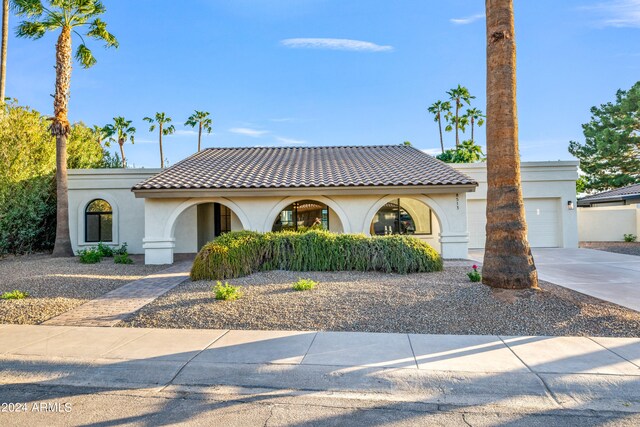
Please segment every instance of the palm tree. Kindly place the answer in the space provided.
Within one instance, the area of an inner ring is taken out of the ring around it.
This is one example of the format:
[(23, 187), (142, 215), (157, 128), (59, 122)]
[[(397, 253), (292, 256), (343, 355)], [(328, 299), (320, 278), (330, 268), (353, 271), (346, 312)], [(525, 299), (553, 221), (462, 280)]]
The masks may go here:
[(104, 127), (104, 131), (109, 142), (117, 142), (120, 148), (122, 161), (122, 167), (126, 169), (126, 160), (124, 150), (124, 145), (129, 139), (133, 145), (134, 143), (134, 135), (136, 131), (136, 128), (131, 126), (132, 121), (128, 121), (123, 117), (113, 117), (114, 124), (108, 124)]
[(477, 124), (478, 127), (480, 127), (484, 124), (484, 120), (485, 116), (483, 115), (482, 111), (476, 108), (469, 108), (466, 112), (465, 116), (468, 120), (470, 124), (471, 128), (471, 141), (475, 143), (474, 134), (474, 126)]
[(7, 53), (8, 38), (9, 24), (9, 0), (3, 0), (2, 33), (2, 38), (0, 52), (0, 102), (5, 103), (6, 75)]
[(198, 153), (201, 149), (201, 140), (203, 128), (209, 135), (212, 131), (212, 120), (209, 112), (195, 110), (194, 114), (193, 114), (186, 120), (185, 126), (189, 126), (193, 128), (197, 125), (199, 129), (198, 132)]
[(60, 31), (56, 46), (56, 78), (54, 100), (54, 115), (51, 119), (50, 132), (56, 139), (56, 158), (57, 214), (56, 235), (53, 256), (73, 256), (69, 232), (67, 172), (67, 139), (71, 129), (68, 119), (68, 106), (72, 65), (72, 32), (82, 39), (75, 53), (75, 59), (84, 69), (95, 65), (96, 61), (91, 51), (87, 46), (80, 32), (84, 30), (86, 36), (105, 42), (106, 47), (117, 47), (118, 43), (115, 37), (107, 31), (107, 24), (98, 17), (107, 10), (99, 0), (46, 0), (46, 8), (41, 0), (12, 0), (13, 9), (16, 15), (26, 18), (18, 26), (16, 31), (17, 37), (36, 39), (41, 38), (48, 31)]
[(516, 51), (514, 21), (513, 0), (486, 0), (487, 40), (487, 208), (486, 242), (482, 276), (483, 283), (493, 287), (514, 289), (537, 288), (538, 284), (537, 272), (527, 238), (527, 230), (521, 184), (518, 142), (518, 128), (516, 106)]
[(470, 101), (475, 98), (475, 96), (471, 96), (467, 88), (460, 85), (456, 86), (458, 87), (447, 91), (451, 101), (455, 103), (455, 115), (448, 114), (450, 125), (446, 128), (450, 132), (455, 126), (456, 144), (457, 148), (460, 142), (459, 137), (459, 130), (464, 130), (463, 125), (461, 122), (460, 113), (463, 103), (470, 105)]
[(105, 147), (110, 147), (110, 141), (107, 140), (107, 136), (106, 134), (105, 127), (101, 127), (97, 125), (93, 125), (92, 128), (92, 132), (96, 139), (96, 141), (101, 147), (104, 144)]
[(443, 154), (445, 150), (443, 141), (442, 124), (442, 117), (444, 112), (445, 116), (449, 111), (450, 113), (451, 105), (448, 101), (445, 102), (438, 100), (428, 108), (428, 111), (434, 115), (434, 121), (438, 122), (440, 140), (441, 148)]
[(164, 159), (163, 152), (162, 139), (163, 135), (169, 135), (175, 133), (175, 128), (173, 125), (165, 126), (166, 124), (171, 123), (172, 119), (163, 112), (157, 112), (154, 118), (149, 117), (145, 117), (144, 120), (150, 123), (149, 132), (153, 132), (157, 125), (159, 132), (159, 140), (160, 154), (161, 168), (164, 168)]

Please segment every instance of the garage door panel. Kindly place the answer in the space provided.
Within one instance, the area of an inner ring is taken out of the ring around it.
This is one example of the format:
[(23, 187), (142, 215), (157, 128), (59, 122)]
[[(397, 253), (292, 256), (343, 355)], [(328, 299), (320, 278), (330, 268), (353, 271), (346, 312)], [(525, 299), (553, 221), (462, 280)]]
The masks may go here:
[[(559, 199), (548, 198), (544, 199), (539, 199), (525, 198), (525, 214), (529, 230), (528, 237), (531, 247), (559, 247), (560, 221), (560, 208)], [(468, 224), (470, 236), (469, 248), (483, 248), (486, 240), (486, 200), (469, 200), (467, 208), (468, 212)]]

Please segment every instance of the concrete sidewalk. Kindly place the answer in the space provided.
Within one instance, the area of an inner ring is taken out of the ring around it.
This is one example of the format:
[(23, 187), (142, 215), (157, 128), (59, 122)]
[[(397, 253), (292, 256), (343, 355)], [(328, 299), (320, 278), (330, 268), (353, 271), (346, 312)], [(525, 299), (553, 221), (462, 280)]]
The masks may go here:
[[(640, 312), (640, 257), (590, 249), (564, 248), (533, 248), (532, 251), (540, 279), (598, 298), (635, 310)], [(484, 250), (469, 250), (469, 257), (473, 260), (481, 263), (484, 255)]]
[(278, 390), (278, 396), (299, 399), (338, 396), (355, 401), (365, 399), (378, 402), (456, 407), (485, 407), (549, 412), (558, 411), (604, 411), (640, 413), (640, 338), (532, 337), (464, 336), (361, 333), (140, 329), (2, 325), (0, 329), (0, 392), (31, 385), (59, 388), (98, 386), (109, 389), (144, 390), (156, 397), (166, 393), (199, 393), (219, 395), (260, 395)]

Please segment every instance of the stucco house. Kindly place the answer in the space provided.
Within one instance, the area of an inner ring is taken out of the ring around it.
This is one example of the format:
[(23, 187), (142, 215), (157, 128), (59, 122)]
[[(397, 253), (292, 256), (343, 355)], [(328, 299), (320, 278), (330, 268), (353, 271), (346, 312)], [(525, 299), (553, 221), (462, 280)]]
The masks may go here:
[[(369, 235), (410, 234), (429, 243), (447, 259), (467, 258), (469, 248), (484, 247), (484, 221), (486, 202), (486, 168), (485, 164), (453, 165), (445, 164), (410, 146), (385, 146), (211, 148), (203, 150), (166, 169), (84, 170), (69, 170), (69, 191), (71, 238), (75, 250), (94, 245), (101, 241), (117, 245), (127, 241), (131, 253), (144, 253), (146, 264), (172, 264), (174, 253), (195, 253), (205, 243), (224, 232), (233, 230), (271, 231), (320, 227), (336, 233), (363, 233)], [(523, 187), (530, 238), (534, 246), (577, 247), (577, 227), (575, 211), (566, 207), (575, 203), (575, 181), (577, 177), (577, 162), (537, 162), (522, 164)]]
[(640, 183), (623, 187), (586, 196), (578, 200), (578, 227), (580, 241), (624, 241), (624, 234), (640, 235)]

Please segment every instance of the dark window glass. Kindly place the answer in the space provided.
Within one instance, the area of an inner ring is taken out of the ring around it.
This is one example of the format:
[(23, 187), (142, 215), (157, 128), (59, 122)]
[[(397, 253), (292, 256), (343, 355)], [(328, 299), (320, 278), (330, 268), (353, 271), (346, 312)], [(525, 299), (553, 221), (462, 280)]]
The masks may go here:
[(215, 237), (219, 236), (230, 231), (231, 231), (231, 210), (227, 207), (218, 203), (214, 203), (214, 226), (215, 228), (214, 233)]
[[(372, 235), (378, 235), (401, 234), (410, 235), (431, 234), (431, 213), (430, 209), (421, 203), (412, 199), (398, 199), (387, 203), (377, 212), (372, 221), (370, 231)], [(417, 217), (415, 218), (409, 213), (409, 209)]]
[(85, 211), (85, 242), (113, 242), (113, 218), (111, 205), (107, 202), (100, 199), (90, 202)]
[(296, 202), (286, 207), (277, 217), (271, 231), (304, 231), (310, 229), (329, 229), (329, 223), (328, 206), (319, 202), (308, 200)]

